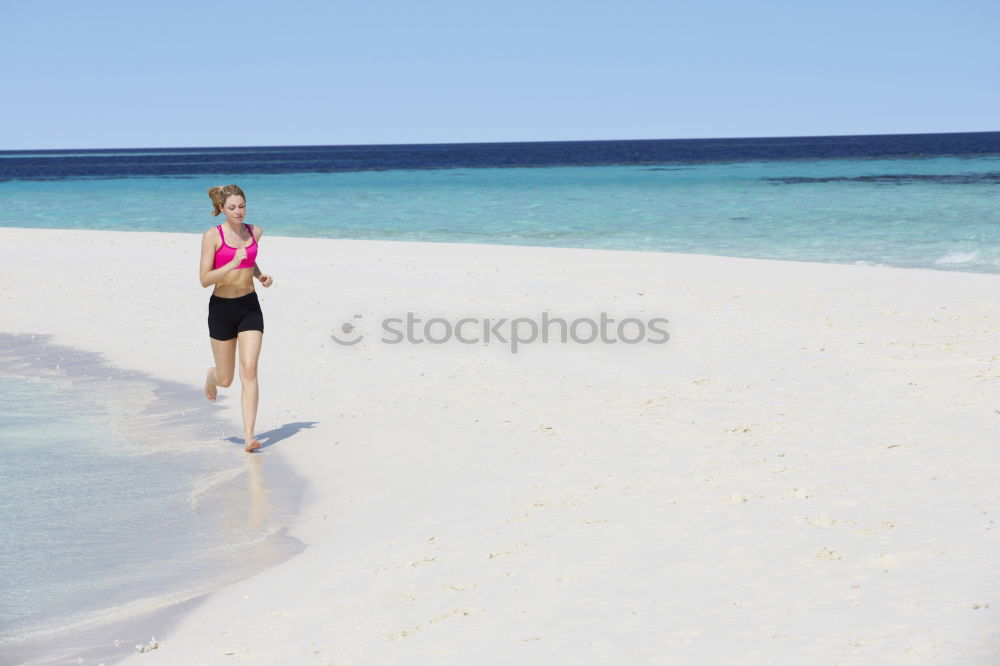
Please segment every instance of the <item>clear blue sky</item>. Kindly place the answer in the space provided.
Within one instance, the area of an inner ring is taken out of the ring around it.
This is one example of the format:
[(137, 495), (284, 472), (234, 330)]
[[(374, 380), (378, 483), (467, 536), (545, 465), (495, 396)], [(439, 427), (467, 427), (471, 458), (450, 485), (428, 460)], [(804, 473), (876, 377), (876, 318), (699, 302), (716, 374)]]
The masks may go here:
[(767, 136), (984, 131), (1000, 130), (1000, 3), (995, 0), (838, 0), (544, 1), (413, 0), (234, 2), (227, 0), (93, 1), (0, 0), (0, 149), (361, 144)]

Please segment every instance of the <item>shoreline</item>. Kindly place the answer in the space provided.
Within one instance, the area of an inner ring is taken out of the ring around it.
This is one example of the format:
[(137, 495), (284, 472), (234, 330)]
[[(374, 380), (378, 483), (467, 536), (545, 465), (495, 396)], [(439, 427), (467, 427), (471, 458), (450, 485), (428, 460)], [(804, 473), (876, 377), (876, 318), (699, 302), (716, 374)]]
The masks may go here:
[[(0, 638), (0, 654), (5, 663), (55, 664), (82, 657), (86, 663), (112, 663), (126, 658), (138, 642), (149, 642), (151, 629), (163, 631), (215, 591), (297, 554), (305, 547), (286, 533), (299, 508), (305, 484), (278, 456), (256, 470), (243, 466), (200, 477), (194, 486), (174, 498), (198, 509), (196, 520), (218, 522), (222, 516), (238, 519), (232, 503), (249, 494), (241, 486), (257, 484), (286, 499), (261, 504), (260, 512), (279, 515), (281, 523), (260, 534), (249, 534), (250, 540), (221, 546), (207, 542), (199, 545), (199, 552), (183, 552), (184, 558), (196, 558), (202, 551), (233, 550), (242, 562), (257, 562), (234, 572), (222, 567), (218, 557), (201, 556), (202, 564), (213, 573), (165, 587), (163, 577), (146, 579), (144, 586), (127, 585), (127, 589), (102, 600), (105, 607), (61, 605), (60, 614), (41, 624), (38, 619)], [(0, 376), (42, 381), (78, 395), (102, 414), (108, 436), (121, 437), (130, 449), (123, 454), (143, 457), (158, 454), (159, 438), (169, 437), (180, 454), (219, 444), (210, 433), (227, 427), (214, 413), (214, 404), (191, 402), (188, 387), (105, 364), (99, 354), (50, 343), (48, 334), (0, 334)], [(158, 522), (158, 532), (173, 526)], [(187, 507), (175, 506), (174, 514)]]
[[(314, 241), (346, 244), (357, 243), (382, 243), (391, 245), (400, 243), (436, 246), (453, 246), (471, 248), (509, 248), (529, 250), (541, 250), (631, 254), (648, 254), (667, 257), (710, 257), (718, 259), (725, 259), (817, 265), (857, 266), (870, 268), (927, 271), (938, 273), (954, 273), (980, 275), (1000, 275), (1000, 263), (992, 263), (989, 269), (967, 265), (968, 260), (964, 255), (977, 255), (979, 250), (950, 249), (927, 265), (905, 265), (890, 263), (882, 263), (859, 259), (851, 260), (821, 260), (810, 258), (785, 258), (748, 255), (717, 254), (709, 250), (701, 252), (673, 251), (645, 248), (627, 248), (550, 245), (535, 245), (528, 243), (497, 243), (411, 239), (347, 238), (320, 236), (285, 236), (268, 234), (268, 238), (282, 238), (294, 241), (309, 242)], [(121, 230), (115, 229), (87, 229), (56, 227), (32, 227), (0, 226), (3, 229), (56, 233), (63, 235), (76, 233), (133, 234), (167, 234), (187, 236), (195, 235), (205, 228), (200, 228), (196, 231), (163, 231), (158, 228)]]
[[(937, 657), (975, 663), (1000, 651), (988, 601), (997, 593), (991, 553), (996, 502), (984, 470), (1000, 460), (988, 443), (997, 423), (999, 276), (992, 274), (612, 250), (417, 242), (323, 240), (268, 236), (260, 262), (276, 285), (258, 289), (265, 317), (259, 428), (294, 428), (279, 450), (310, 488), (289, 534), (308, 546), (300, 555), (213, 593), (159, 640), (160, 649), (125, 659), (124, 664), (241, 663), (471, 663), (484, 660), (659, 663), (737, 660), (858, 663)], [(196, 273), (196, 234), (1, 229), (0, 239), (11, 250), (5, 306), (20, 325), (107, 355), (110, 362), (185, 383), (196, 390), (210, 359)], [(489, 344), (389, 345), (369, 336), (372, 320), (408, 311), (427, 318), (597, 316), (669, 319), (670, 340), (664, 345), (528, 344), (517, 354)], [(76, 260), (74, 289), (31, 266), (32, 248), (58, 239), (51, 258)], [(115, 275), (148, 273), (150, 265), (168, 267), (150, 315), (147, 296), (119, 289)], [(356, 315), (366, 339), (351, 348), (335, 344), (329, 336)], [(234, 381), (225, 418), (240, 423)], [(73, 312), (72, 324), (52, 312)]]

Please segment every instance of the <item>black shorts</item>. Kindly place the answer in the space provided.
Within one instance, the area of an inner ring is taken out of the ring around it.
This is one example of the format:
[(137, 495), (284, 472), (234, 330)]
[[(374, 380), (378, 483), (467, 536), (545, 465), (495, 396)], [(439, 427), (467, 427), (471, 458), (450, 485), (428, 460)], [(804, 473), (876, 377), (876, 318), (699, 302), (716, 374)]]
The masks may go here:
[(235, 338), (239, 332), (250, 330), (264, 331), (263, 316), (256, 292), (252, 292), (236, 298), (223, 298), (212, 294), (208, 306), (208, 324), (210, 337), (221, 341)]

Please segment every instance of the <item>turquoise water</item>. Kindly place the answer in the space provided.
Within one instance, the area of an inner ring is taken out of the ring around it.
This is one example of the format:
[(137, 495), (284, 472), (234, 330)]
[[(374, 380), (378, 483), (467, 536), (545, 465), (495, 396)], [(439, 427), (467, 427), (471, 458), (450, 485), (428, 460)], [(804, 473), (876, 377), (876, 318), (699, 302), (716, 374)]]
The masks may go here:
[(13, 181), (0, 183), (0, 226), (198, 232), (214, 224), (206, 191), (209, 186), (236, 181), (248, 192), (250, 219), (274, 235), (314, 237), (489, 243), (679, 252), (844, 263), (862, 262), (897, 266), (985, 272), (1000, 272), (1000, 209), (995, 204), (1000, 194), (1000, 157), (985, 156), (896, 159), (846, 159), (770, 161), (651, 166), (417, 169), (331, 173)]
[[(296, 548), (281, 532), (294, 510), (299, 490), (275, 481), (277, 460), (262, 455), (246, 456), (235, 431), (231, 442), (223, 437), (223, 424), (211, 414), (212, 406), (197, 403), (200, 393), (102, 365), (93, 354), (45, 345), (42, 336), (0, 336), (0, 488), (0, 567), (0, 663), (19, 663), (23, 658), (43, 656), (60, 644), (62, 637), (91, 625), (93, 640), (110, 644), (114, 637), (100, 634), (100, 625), (135, 613), (183, 601), (288, 558)], [(77, 646), (87, 646), (88, 640), (75, 637)]]

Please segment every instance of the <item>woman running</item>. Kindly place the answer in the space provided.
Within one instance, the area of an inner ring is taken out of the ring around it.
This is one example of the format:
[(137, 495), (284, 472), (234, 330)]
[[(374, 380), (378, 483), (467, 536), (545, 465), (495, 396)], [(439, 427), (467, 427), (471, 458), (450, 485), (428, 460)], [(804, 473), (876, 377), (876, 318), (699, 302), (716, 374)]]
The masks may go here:
[(226, 223), (205, 231), (202, 238), (200, 266), (200, 280), (203, 287), (216, 285), (208, 305), (208, 325), (215, 366), (208, 370), (204, 392), (208, 400), (216, 401), (218, 387), (229, 387), (233, 380), (237, 347), (239, 351), (243, 422), (245, 433), (245, 451), (252, 452), (262, 446), (253, 434), (258, 404), (258, 390), (257, 369), (264, 327), (262, 311), (253, 285), (253, 277), (257, 277), (262, 286), (271, 287), (272, 277), (262, 273), (256, 263), (262, 227), (245, 224), (246, 202), (243, 190), (235, 184), (222, 187), (211, 187), (208, 192), (214, 206), (213, 217), (224, 212)]

